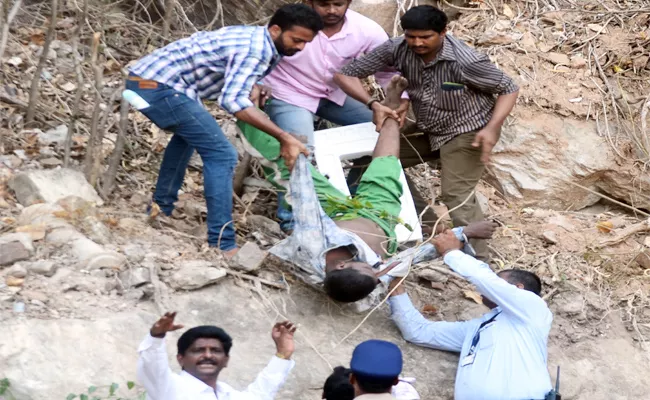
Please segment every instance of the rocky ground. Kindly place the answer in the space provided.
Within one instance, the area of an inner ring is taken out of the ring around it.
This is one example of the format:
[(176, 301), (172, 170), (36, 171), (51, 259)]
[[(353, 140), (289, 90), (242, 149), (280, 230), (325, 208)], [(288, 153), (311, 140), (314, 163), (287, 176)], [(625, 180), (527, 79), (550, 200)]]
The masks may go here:
[[(234, 266), (229, 266), (205, 246), (205, 215), (200, 158), (193, 159), (171, 226), (150, 227), (144, 213), (168, 136), (134, 111), (127, 115), (127, 143), (113, 191), (97, 193), (81, 172), (96, 103), (100, 116), (95, 122), (104, 128), (101, 157), (109, 157), (118, 138), (120, 68), (157, 45), (161, 29), (138, 21), (140, 10), (89, 3), (88, 24), (80, 31), (81, 85), (75, 74), (73, 36), (77, 25), (75, 3), (63, 2), (43, 73), (36, 123), (24, 124), (29, 84), (46, 36), (48, 7), (47, 3), (24, 4), (14, 21), (0, 69), (0, 278), (0, 380), (7, 378), (16, 399), (63, 398), (91, 386), (134, 381), (137, 344), (162, 310), (178, 309), (181, 321), (189, 326), (201, 323), (220, 323), (236, 340), (227, 380), (243, 388), (273, 353), (268, 331), (276, 319), (287, 317), (300, 324), (296, 368), (281, 398), (319, 398), (319, 389), (331, 366), (346, 362), (355, 343), (374, 336), (398, 342), (405, 351), (406, 374), (417, 378), (417, 388), (425, 399), (451, 399), (457, 356), (405, 344), (389, 320), (386, 306), (374, 314), (354, 334), (340, 343), (364, 318), (337, 306), (320, 293), (298, 282), (285, 265), (266, 256), (264, 251), (284, 237), (273, 218), (276, 194), (261, 178), (255, 160), (235, 202), (235, 221), (244, 250)], [(536, 271), (545, 282), (544, 296), (556, 316), (549, 342), (549, 371), (561, 364), (563, 395), (568, 399), (645, 398), (649, 389), (650, 275), (649, 177), (644, 168), (647, 157), (641, 113), (648, 107), (648, 4), (629, 2), (625, 10), (613, 2), (523, 2), (453, 4), (457, 19), (450, 25), (453, 33), (490, 54), (522, 87), (520, 103), (505, 129), (478, 195), (487, 215), (501, 224), (491, 244), (494, 269), (517, 267)], [(475, 317), (484, 311), (473, 288), (437, 261), (414, 269), (406, 283), (419, 308), (434, 320), (454, 320)], [(103, 69), (102, 103), (95, 102), (90, 57), (92, 30), (103, 31), (100, 60)], [(440, 181), (434, 168), (422, 166), (407, 171), (443, 213), (445, 206), (436, 201)], [(71, 169), (61, 168), (75, 93), (81, 88), (78, 123), (72, 135)], [(377, 0), (370, 13), (392, 34), (396, 4)], [(236, 128), (222, 111), (209, 106), (234, 144), (238, 142)], [(171, 32), (182, 37), (187, 24), (181, 22)], [(355, 7), (368, 9), (369, 0), (357, 1)]]

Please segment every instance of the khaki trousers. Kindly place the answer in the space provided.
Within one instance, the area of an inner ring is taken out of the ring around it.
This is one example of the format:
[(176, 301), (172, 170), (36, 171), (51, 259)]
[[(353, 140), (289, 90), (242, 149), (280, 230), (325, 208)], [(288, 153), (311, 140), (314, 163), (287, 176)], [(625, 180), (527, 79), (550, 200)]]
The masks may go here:
[[(450, 210), (464, 202), (476, 186), (481, 177), (484, 170), (484, 165), (481, 161), (481, 147), (476, 148), (471, 145), (478, 131), (472, 131), (458, 136), (446, 143), (437, 151), (430, 150), (428, 135), (424, 134), (403, 136), (400, 151), (400, 159), (403, 167), (408, 168), (426, 162), (435, 162), (439, 163), (441, 175), (441, 200)], [(476, 196), (474, 194), (463, 206), (449, 213), (454, 226), (465, 226), (471, 222), (482, 221), (484, 217)], [(407, 181), (418, 213), (420, 213), (427, 207), (428, 203), (419, 192), (411, 179), (407, 177)], [(486, 241), (471, 239), (471, 243), (480, 259), (486, 260), (489, 254)], [(423, 216), (423, 223), (433, 225), (438, 217), (430, 207)]]

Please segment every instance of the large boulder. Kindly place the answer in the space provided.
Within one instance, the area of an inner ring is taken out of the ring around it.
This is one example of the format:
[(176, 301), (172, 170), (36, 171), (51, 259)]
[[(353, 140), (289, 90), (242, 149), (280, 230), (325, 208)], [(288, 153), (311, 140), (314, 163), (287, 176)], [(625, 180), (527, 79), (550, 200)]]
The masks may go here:
[(9, 187), (14, 191), (19, 202), (24, 206), (29, 206), (38, 202), (52, 203), (69, 196), (77, 196), (87, 201), (101, 206), (104, 203), (95, 190), (86, 180), (84, 176), (81, 172), (70, 169), (55, 169), (53, 170), (33, 170), (22, 172), (13, 176), (9, 182)]
[(641, 173), (629, 158), (624, 160), (617, 156), (605, 137), (599, 135), (594, 122), (562, 118), (552, 114), (536, 114), (519, 117), (516, 124), (503, 129), (500, 141), (495, 148), (486, 178), (510, 199), (518, 200), (520, 204), (560, 210), (578, 210), (598, 202), (602, 197), (574, 185), (574, 183), (640, 208), (650, 209), (650, 175)]

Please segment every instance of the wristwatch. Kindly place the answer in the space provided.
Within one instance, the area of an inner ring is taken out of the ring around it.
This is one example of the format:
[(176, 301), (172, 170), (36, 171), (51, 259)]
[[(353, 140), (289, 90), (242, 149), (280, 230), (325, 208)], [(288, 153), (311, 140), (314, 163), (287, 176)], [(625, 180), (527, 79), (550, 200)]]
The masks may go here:
[(374, 98), (371, 98), (366, 104), (368, 108), (372, 110), (372, 105), (376, 102), (378, 102), (378, 100)]

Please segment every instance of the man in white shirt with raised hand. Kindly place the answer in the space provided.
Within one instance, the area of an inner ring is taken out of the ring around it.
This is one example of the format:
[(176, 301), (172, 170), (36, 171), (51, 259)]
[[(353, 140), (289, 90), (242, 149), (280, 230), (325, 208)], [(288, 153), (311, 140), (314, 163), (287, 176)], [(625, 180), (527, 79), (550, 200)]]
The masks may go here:
[(461, 322), (435, 322), (425, 319), (415, 308), (397, 279), (391, 282), (391, 287), (396, 287), (389, 300), (393, 319), (406, 340), (421, 346), (461, 353), (455, 383), (455, 400), (506, 400), (543, 399), (552, 389), (550, 377), (547, 368), (547, 341), (553, 317), (544, 300), (540, 297), (541, 281), (535, 274), (524, 270), (512, 269), (494, 273), (488, 265), (460, 251), (463, 245), (450, 230), (432, 239), (439, 254), (444, 255), (444, 261), (450, 268), (474, 284), (483, 297), (483, 303), (492, 310), (479, 318)]
[(175, 331), (184, 327), (173, 322), (177, 312), (168, 312), (156, 322), (138, 349), (140, 356), (138, 361), (137, 374), (139, 382), (145, 387), (148, 400), (177, 400), (186, 399), (191, 400), (269, 400), (275, 397), (295, 363), (291, 359), (294, 349), (294, 334), (296, 327), (289, 321), (276, 323), (272, 330), (272, 337), (276, 345), (276, 354), (252, 384), (243, 391), (237, 391), (227, 384), (218, 381), (218, 376), (222, 369), (228, 367), (229, 353), (232, 346), (232, 338), (222, 329), (211, 325), (197, 326), (186, 331), (179, 339), (177, 344), (178, 350), (177, 359), (183, 370), (177, 375), (170, 370), (164, 339), (167, 332)]

